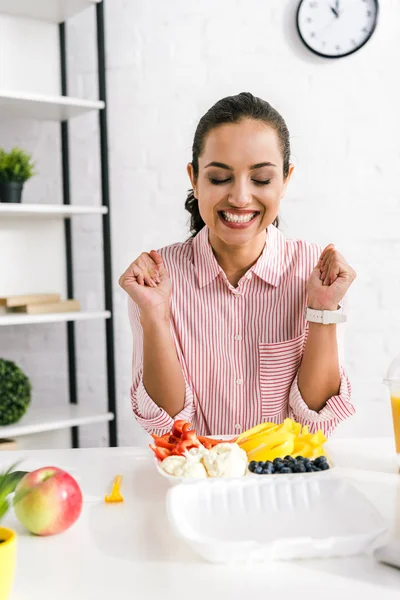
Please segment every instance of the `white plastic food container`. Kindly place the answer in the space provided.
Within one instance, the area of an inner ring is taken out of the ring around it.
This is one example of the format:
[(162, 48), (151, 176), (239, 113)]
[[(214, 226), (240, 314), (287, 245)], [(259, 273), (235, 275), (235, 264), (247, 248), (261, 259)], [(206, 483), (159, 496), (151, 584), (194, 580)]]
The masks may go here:
[[(261, 475), (255, 474), (250, 471), (247, 471), (245, 476), (236, 479), (243, 479), (243, 477), (250, 478), (254, 478), (260, 481), (260, 478), (277, 479), (287, 478), (292, 479), (305, 478), (314, 478), (332, 476), (336, 467), (335, 463), (329, 458), (327, 459), (331, 468), (325, 471), (306, 473), (275, 474), (265, 475)], [(170, 475), (161, 468), (161, 461), (154, 457), (153, 456), (154, 463), (159, 474), (168, 481), (169, 485), (174, 486), (183, 483), (193, 483), (193, 481), (214, 481), (214, 478), (198, 479), (193, 479)], [(232, 478), (219, 478), (219, 480), (232, 480)]]
[(231, 480), (204, 480), (174, 487), (169, 490), (167, 498), (168, 517), (177, 535), (182, 538), (200, 555), (207, 560), (215, 563), (346, 556), (374, 549), (386, 531), (385, 523), (375, 508), (359, 491), (346, 481), (333, 477), (284, 477), (257, 476)]

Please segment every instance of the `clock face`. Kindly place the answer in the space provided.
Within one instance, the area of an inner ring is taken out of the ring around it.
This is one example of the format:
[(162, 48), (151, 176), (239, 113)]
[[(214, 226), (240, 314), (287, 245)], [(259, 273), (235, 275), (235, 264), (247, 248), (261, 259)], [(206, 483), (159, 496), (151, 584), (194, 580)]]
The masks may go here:
[(361, 48), (370, 38), (375, 29), (378, 15), (378, 0), (301, 0), (297, 13), (297, 28), (302, 40), (308, 48), (318, 55), (330, 58), (337, 58), (349, 55)]

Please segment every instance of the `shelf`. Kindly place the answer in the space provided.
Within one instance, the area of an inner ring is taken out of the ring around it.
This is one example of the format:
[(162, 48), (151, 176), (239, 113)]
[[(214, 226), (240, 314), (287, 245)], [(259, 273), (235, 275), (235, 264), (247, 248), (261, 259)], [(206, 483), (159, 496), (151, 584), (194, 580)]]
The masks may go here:
[(114, 415), (110, 412), (106, 412), (102, 413), (94, 410), (89, 410), (79, 405), (70, 405), (64, 406), (44, 407), (40, 408), (32, 407), (28, 408), (26, 415), (16, 424), (5, 426), (0, 426), (0, 438), (10, 438), (49, 431), (64, 429), (69, 427), (110, 421), (114, 419)]
[(103, 101), (95, 101), (73, 98), (65, 96), (46, 96), (35, 94), (5, 91), (0, 90), (0, 114), (2, 119), (7, 118), (16, 118), (33, 119), (49, 121), (63, 121), (95, 110), (99, 110), (103, 109), (105, 105)]
[(100, 0), (0, 0), (0, 13), (4, 13), (16, 16), (19, 16), (57, 23), (62, 22), (76, 14), (96, 4)]
[(101, 206), (84, 206), (62, 205), (30, 204), (22, 204), (0, 203), (0, 218), (5, 217), (18, 217), (41, 218), (69, 218), (73, 216), (88, 215), (106, 214), (108, 211), (107, 207)]
[(85, 312), (80, 312), (58, 313), (34, 315), (20, 314), (0, 314), (0, 326), (35, 324), (52, 323), (58, 322), (75, 321), (101, 319), (106, 319), (110, 318), (111, 314), (109, 311)]

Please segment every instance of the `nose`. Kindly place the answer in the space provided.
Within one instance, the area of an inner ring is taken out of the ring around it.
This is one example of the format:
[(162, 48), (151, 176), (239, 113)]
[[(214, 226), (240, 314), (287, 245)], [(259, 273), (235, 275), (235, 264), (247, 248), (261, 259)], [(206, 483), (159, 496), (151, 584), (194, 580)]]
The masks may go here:
[(248, 187), (247, 181), (238, 179), (234, 182), (230, 191), (229, 200), (230, 204), (238, 208), (244, 208), (250, 205), (252, 201), (251, 193)]

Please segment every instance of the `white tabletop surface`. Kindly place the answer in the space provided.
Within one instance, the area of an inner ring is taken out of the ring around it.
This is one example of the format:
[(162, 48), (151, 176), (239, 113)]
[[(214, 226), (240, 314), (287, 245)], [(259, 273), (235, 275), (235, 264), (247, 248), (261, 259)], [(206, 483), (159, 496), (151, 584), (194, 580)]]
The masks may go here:
[[(164, 499), (169, 485), (156, 471), (149, 450), (135, 448), (45, 450), (0, 453), (0, 471), (16, 460), (23, 459), (19, 469), (28, 470), (51, 464), (67, 470), (78, 479), (84, 495), (84, 508), (77, 523), (61, 535), (49, 537), (35, 537), (24, 531), (10, 511), (2, 525), (14, 528), (18, 535), (17, 572), (11, 600), (84, 600), (167, 599), (179, 597), (191, 600), (258, 599), (278, 598), (284, 600), (299, 598), (345, 599), (350, 598), (391, 600), (400, 597), (400, 570), (383, 565), (367, 555), (342, 559), (296, 561), (227, 566), (209, 564), (196, 556), (184, 542), (174, 536), (166, 516)], [(373, 503), (387, 521), (391, 531), (400, 538), (400, 477), (397, 473), (392, 440), (376, 439), (331, 441), (330, 450), (338, 465), (337, 474), (351, 480)], [(125, 502), (121, 504), (104, 504), (104, 496), (116, 474), (122, 474)]]

